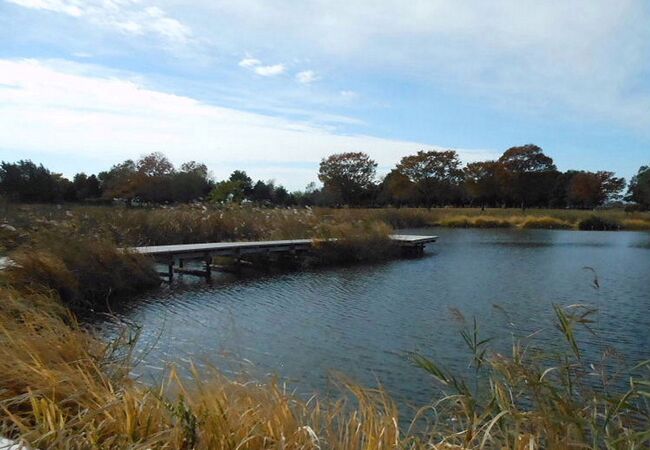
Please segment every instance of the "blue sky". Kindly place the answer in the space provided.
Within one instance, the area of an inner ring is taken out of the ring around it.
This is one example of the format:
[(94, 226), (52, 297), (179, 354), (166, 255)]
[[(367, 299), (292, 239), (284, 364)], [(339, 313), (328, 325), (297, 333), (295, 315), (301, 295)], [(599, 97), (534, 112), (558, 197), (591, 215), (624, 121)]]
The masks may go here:
[(443, 1), (237, 0), (0, 0), (0, 160), (32, 159), (66, 175), (103, 170), (114, 163), (152, 151), (163, 151), (176, 164), (192, 159), (206, 162), (216, 178), (222, 178), (235, 168), (245, 168), (254, 178), (273, 179), (296, 190), (315, 180), (319, 160), (331, 153), (352, 150), (366, 151), (379, 162), (383, 174), (403, 156), (423, 149), (454, 148), (465, 162), (497, 157), (510, 146), (536, 142), (555, 160), (560, 169), (612, 170), (628, 178), (650, 160), (650, 4), (645, 1)]

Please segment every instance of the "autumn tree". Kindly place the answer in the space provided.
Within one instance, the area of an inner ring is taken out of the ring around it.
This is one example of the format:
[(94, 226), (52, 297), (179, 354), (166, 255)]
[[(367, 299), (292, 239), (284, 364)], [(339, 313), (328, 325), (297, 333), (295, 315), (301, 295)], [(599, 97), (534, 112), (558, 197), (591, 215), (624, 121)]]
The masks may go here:
[(435, 204), (442, 205), (458, 202), (461, 196), (460, 186), (463, 173), (460, 168), (461, 164), (456, 151), (451, 150), (447, 151), (420, 151), (414, 155), (403, 157), (395, 169), (407, 177), (415, 186), (421, 201), (429, 208)]
[(337, 199), (346, 204), (359, 204), (368, 193), (373, 184), (377, 167), (377, 163), (366, 154), (361, 152), (350, 152), (346, 153), (333, 154), (322, 160), (320, 164), (318, 178), (323, 183), (325, 191), (332, 196), (332, 200), (336, 203), (338, 203)]
[(97, 174), (101, 184), (104, 197), (108, 199), (117, 198), (123, 198), (129, 201), (135, 197), (137, 184), (137, 171), (135, 162), (129, 159), (121, 163), (113, 165), (108, 171), (104, 171)]
[(642, 166), (636, 175), (631, 179), (628, 190), (626, 200), (631, 201), (636, 203), (645, 209), (650, 209), (650, 166)]
[(550, 203), (549, 193), (552, 189), (556, 178), (559, 174), (553, 161), (549, 156), (545, 155), (540, 147), (533, 144), (528, 144), (523, 146), (512, 147), (505, 151), (498, 161), (504, 169), (500, 175), (500, 184), (510, 203), (519, 205), (523, 208), (534, 205), (540, 206)]

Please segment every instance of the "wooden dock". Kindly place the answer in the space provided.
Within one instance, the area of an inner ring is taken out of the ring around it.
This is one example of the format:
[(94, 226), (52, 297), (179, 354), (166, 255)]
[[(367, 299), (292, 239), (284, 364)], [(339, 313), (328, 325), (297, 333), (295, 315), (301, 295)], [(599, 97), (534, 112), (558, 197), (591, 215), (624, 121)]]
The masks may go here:
[[(131, 251), (152, 257), (158, 262), (168, 264), (168, 272), (163, 274), (172, 280), (174, 271), (187, 274), (204, 276), (210, 278), (213, 257), (232, 257), (239, 263), (242, 257), (249, 255), (264, 255), (277, 254), (296, 255), (302, 252), (309, 252), (313, 247), (314, 241), (310, 239), (297, 239), (294, 240), (254, 241), (248, 242), (226, 242), (147, 246), (130, 248)], [(401, 247), (406, 254), (413, 255), (421, 255), (426, 245), (437, 240), (438, 236), (398, 235), (391, 235), (390, 239)], [(202, 261), (205, 265), (204, 271), (185, 269), (183, 263), (187, 261)]]

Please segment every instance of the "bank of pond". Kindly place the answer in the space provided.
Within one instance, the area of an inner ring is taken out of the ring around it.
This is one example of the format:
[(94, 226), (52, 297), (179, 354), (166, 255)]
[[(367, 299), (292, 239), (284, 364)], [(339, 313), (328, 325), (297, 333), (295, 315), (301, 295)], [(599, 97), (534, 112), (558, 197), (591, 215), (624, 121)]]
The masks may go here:
[[(403, 233), (442, 235), (441, 239), (417, 259), (374, 258), (361, 264), (339, 264), (273, 273), (223, 274), (209, 282), (185, 276), (163, 286), (147, 258), (118, 250), (111, 242), (74, 237), (44, 240), (53, 229), (47, 229), (13, 254), (19, 269), (3, 270), (0, 337), (0, 435), (24, 440), (37, 448), (322, 448), (345, 449), (406, 448), (638, 448), (648, 444), (649, 316), (650, 233), (551, 230), (446, 228), (407, 230)], [(388, 230), (382, 225), (356, 225), (361, 237), (374, 227), (377, 238)], [(69, 309), (85, 312), (74, 318)]]

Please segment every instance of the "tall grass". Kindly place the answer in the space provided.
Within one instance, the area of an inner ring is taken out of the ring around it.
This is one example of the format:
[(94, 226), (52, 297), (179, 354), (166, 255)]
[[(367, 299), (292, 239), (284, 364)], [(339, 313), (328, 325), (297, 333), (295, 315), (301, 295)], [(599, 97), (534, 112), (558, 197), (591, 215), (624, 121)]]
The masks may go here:
[(47, 293), (55, 292), (59, 299), (72, 309), (78, 312), (104, 306), (109, 298), (116, 296), (126, 296), (142, 290), (158, 286), (160, 282), (160, 278), (153, 268), (152, 262), (145, 257), (131, 252), (118, 250), (112, 243), (102, 240), (93, 240), (85, 237), (69, 236), (48, 232), (40, 235), (28, 245), (21, 247), (11, 254), (12, 264), (0, 273), (0, 279), (23, 292)]
[(5, 435), (24, 440), (35, 447), (48, 449), (93, 448), (254, 449), (294, 449), (305, 448), (360, 449), (397, 448), (401, 440), (395, 404), (382, 392), (350, 387), (355, 399), (354, 409), (344, 400), (325, 404), (315, 398), (305, 401), (289, 392), (277, 381), (263, 384), (227, 379), (216, 371), (200, 374), (194, 367), (192, 379), (182, 379), (173, 368), (160, 386), (146, 386), (128, 377), (132, 362), (130, 356), (131, 341), (127, 336), (111, 344), (100, 342), (78, 326), (72, 319), (64, 320), (55, 300), (42, 294), (25, 297), (12, 290), (2, 289), (0, 293), (0, 431)]
[[(588, 360), (577, 339), (577, 327), (589, 324), (590, 311), (578, 306), (555, 309), (557, 325), (566, 347), (551, 353), (534, 346), (534, 337), (515, 338), (510, 356), (491, 350), (491, 340), (482, 336), (476, 320), (461, 333), (478, 383), (449, 372), (421, 354), (412, 354), (413, 362), (429, 373), (445, 392), (417, 413), (412, 424), (400, 424), (398, 407), (384, 391), (346, 384), (347, 395), (331, 402), (314, 397), (306, 400), (293, 394), (277, 381), (259, 382), (226, 378), (215, 369), (201, 371), (190, 365), (191, 377), (182, 377), (172, 367), (161, 384), (147, 385), (131, 378), (133, 337), (128, 331), (113, 343), (102, 342), (80, 327), (52, 295), (20, 293), (14, 289), (2, 288), (0, 296), (0, 433), (44, 449), (90, 448), (257, 449), (542, 449), (642, 449), (650, 445), (650, 362), (642, 363), (624, 374), (629, 378), (627, 388), (617, 390), (604, 364)], [(428, 426), (416, 426), (429, 418)]]
[(577, 337), (580, 327), (590, 327), (592, 323), (590, 317), (595, 311), (580, 305), (562, 307), (555, 305), (554, 309), (557, 327), (566, 347), (554, 351), (537, 345), (532, 336), (514, 337), (510, 356), (491, 349), (491, 340), (480, 335), (476, 319), (461, 333), (470, 353), (470, 365), (474, 367), (474, 380), (464, 378), (445, 370), (431, 359), (419, 354), (412, 354), (413, 362), (425, 370), (442, 386), (445, 394), (433, 405), (437, 421), (446, 420), (446, 426), (430, 428), (429, 440), (463, 448), (527, 449), (531, 448), (564, 449), (626, 449), (647, 448), (650, 444), (650, 361), (645, 361), (627, 370), (619, 369), (627, 379), (616, 379), (616, 373), (608, 370), (607, 352), (598, 360), (588, 359)]
[(355, 262), (365, 262), (378, 261), (399, 255), (400, 249), (390, 238), (393, 229), (383, 222), (375, 221), (356, 222), (330, 225), (326, 224), (317, 227), (314, 238), (314, 252), (317, 264), (335, 264)]
[(0, 255), (30, 242), (35, 236), (46, 231), (109, 241), (119, 246), (132, 246), (226, 241), (306, 238), (314, 237), (323, 226), (365, 222), (382, 222), (395, 229), (411, 227), (445, 226), (450, 227), (568, 229), (598, 229), (603, 223), (612, 225), (606, 229), (645, 230), (650, 229), (650, 212), (625, 212), (621, 210), (584, 211), (580, 210), (534, 210), (494, 209), (452, 208), (433, 209), (415, 208), (358, 209), (298, 208), (283, 208), (271, 209), (235, 206), (222, 208), (207, 205), (191, 205), (142, 209), (104, 206), (76, 206), (69, 209), (49, 206), (29, 205), (5, 209), (0, 221)]

